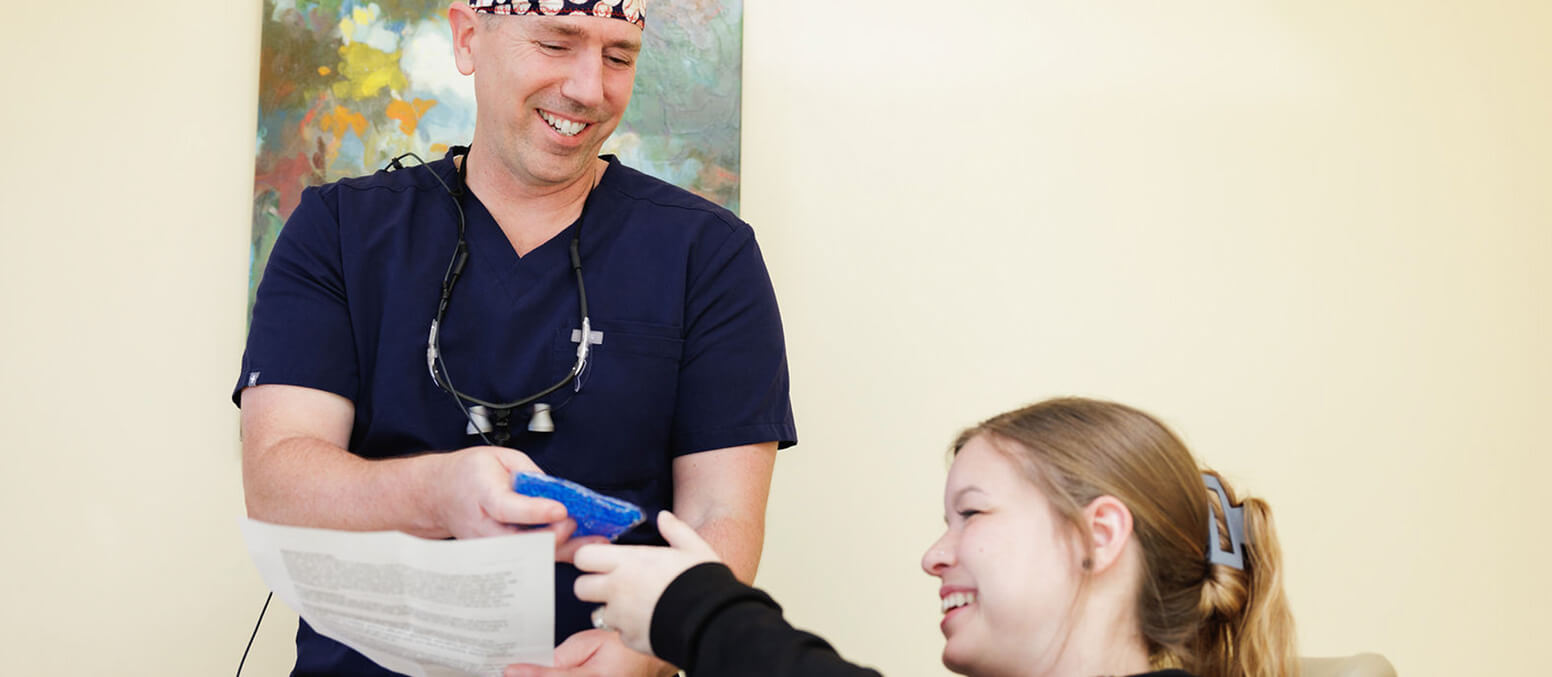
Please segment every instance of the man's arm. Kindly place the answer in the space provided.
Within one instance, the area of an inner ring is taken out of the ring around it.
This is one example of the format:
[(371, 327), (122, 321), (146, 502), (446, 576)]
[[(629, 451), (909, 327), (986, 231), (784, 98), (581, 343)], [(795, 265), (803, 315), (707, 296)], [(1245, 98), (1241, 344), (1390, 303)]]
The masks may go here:
[(475, 447), (454, 452), (375, 460), (364, 459), (346, 450), (354, 416), (353, 402), (336, 394), (299, 386), (259, 385), (241, 391), (244, 492), (249, 516), (272, 523), (360, 531), (396, 530), (427, 538), (468, 538), (517, 532), (516, 524), (559, 524), (558, 542), (564, 542), (573, 526), (559, 502), (519, 495), (510, 489), (513, 472), (539, 470), (527, 456), (515, 450), (492, 447)]
[(710, 544), (739, 580), (751, 584), (758, 568), (763, 546), (765, 516), (777, 445), (774, 441), (683, 455), (675, 459), (672, 466), (675, 494), (673, 512)]

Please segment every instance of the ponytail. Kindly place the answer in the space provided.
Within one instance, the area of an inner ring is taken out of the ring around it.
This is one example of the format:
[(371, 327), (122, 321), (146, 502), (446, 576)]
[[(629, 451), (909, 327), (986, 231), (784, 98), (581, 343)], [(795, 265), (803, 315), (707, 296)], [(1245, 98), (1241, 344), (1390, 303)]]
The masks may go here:
[[(1197, 612), (1201, 620), (1198, 633), (1186, 652), (1186, 669), (1204, 677), (1277, 677), (1298, 674), (1292, 615), (1283, 590), (1280, 547), (1276, 537), (1268, 504), (1260, 499), (1248, 498), (1239, 504), (1244, 516), (1244, 570), (1218, 563), (1210, 563), (1201, 591)], [(1214, 529), (1218, 530), (1221, 542), (1229, 543), (1225, 506), (1220, 505), (1217, 493), (1208, 493)], [(1231, 503), (1235, 501), (1232, 488), (1222, 483)]]

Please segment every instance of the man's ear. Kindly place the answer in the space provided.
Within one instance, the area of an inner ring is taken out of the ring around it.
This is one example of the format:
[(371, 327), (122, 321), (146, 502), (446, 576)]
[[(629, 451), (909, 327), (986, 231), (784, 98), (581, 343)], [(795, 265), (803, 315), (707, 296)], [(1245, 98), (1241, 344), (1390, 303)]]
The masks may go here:
[(474, 74), (475, 68), (473, 53), (476, 40), (479, 18), (471, 6), (462, 2), (455, 2), (448, 8), (448, 18), (452, 36), (453, 55), (459, 72), (466, 76)]
[(1109, 569), (1119, 561), (1133, 535), (1133, 518), (1128, 508), (1117, 498), (1106, 494), (1093, 500), (1083, 511), (1083, 518), (1087, 521), (1091, 538), (1092, 552), (1084, 567), (1094, 574), (1098, 574)]

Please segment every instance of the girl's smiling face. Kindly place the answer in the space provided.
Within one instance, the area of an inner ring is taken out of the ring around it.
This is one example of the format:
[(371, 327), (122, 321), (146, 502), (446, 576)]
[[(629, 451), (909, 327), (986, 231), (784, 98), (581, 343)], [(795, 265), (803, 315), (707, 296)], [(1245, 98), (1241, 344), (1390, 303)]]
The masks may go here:
[(1076, 532), (1052, 508), (1045, 495), (1025, 476), (1025, 472), (984, 434), (964, 443), (952, 464), (944, 491), (946, 532), (928, 549), (922, 560), (923, 570), (941, 580), (940, 597), (944, 614), (940, 627), (946, 639), (942, 660), (954, 672), (973, 675), (1040, 674), (1041, 666), (1055, 663), (1061, 652), (1083, 573)]

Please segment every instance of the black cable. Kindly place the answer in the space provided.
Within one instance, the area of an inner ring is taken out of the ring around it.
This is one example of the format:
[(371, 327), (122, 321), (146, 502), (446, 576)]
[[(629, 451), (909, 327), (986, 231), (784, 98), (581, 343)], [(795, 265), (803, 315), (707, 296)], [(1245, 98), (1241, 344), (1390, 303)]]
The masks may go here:
[[(464, 175), (467, 165), (467, 147), (454, 146), (449, 154), (456, 157), (461, 151), (465, 161), (455, 167), (455, 175), (459, 180), (459, 188), (455, 190), (433, 170), (428, 172), (452, 199), (457, 215), (457, 243), (454, 254), (444, 275), (442, 291), (434, 324), (439, 330), (441, 320), (449, 303), (452, 289), (461, 274), (468, 255), (465, 236), (466, 222), (460, 198), (464, 191)], [(435, 355), (435, 362), (431, 367), (431, 374), (438, 387), (451, 393), (469, 425), (487, 446), (493, 445), (473, 416), (463, 399), (458, 396), (441, 355), (439, 335), (431, 340)], [(395, 170), (401, 168), (400, 161), (407, 157), (412, 158), (421, 166), (427, 165), (423, 159), (411, 152), (399, 156), (391, 163)], [(442, 374), (438, 374), (436, 366), (441, 366)]]
[(256, 635), (273, 594), (271, 590), (267, 596), (247, 645), (240, 661), (236, 676), (240, 677), (242, 669)]
[[(460, 198), (466, 188), (466, 175), (468, 164), (467, 148), (457, 147), (464, 152), (464, 162), (457, 167), (458, 191), (453, 190), (434, 172), (430, 173), (453, 199), (458, 212), (458, 244), (443, 281), (441, 298), (432, 324), (434, 329), (430, 338), (430, 348), (434, 356), (431, 374), (436, 385), (454, 397), (471, 426), (487, 445), (492, 443), (470, 413), (467, 402), (486, 407), (490, 414), (499, 418), (502, 431), (497, 433), (496, 445), (504, 445), (509, 437), (505, 435), (506, 422), (512, 411), (542, 399), (576, 380), (585, 364), (581, 360), (558, 382), (536, 393), (520, 399), (504, 403), (485, 400), (462, 392), (453, 386), (440, 344), (441, 328), (452, 292), (468, 256), (465, 235), (466, 226)], [(571, 264), (578, 283), (579, 317), (583, 327), (588, 326), (587, 301), (583, 283), (579, 249), (580, 231), (585, 220), (591, 198), (591, 186), (585, 198), (569, 248)]]
[[(434, 171), (428, 172), (452, 199), (458, 220), (456, 248), (445, 273), (428, 347), (433, 358), (428, 366), (435, 384), (454, 398), (470, 426), (486, 445), (493, 444), (470, 411), (469, 403), (480, 405), (501, 420), (503, 432), (512, 410), (526, 406), (557, 391), (576, 380), (585, 364), (580, 359), (563, 379), (547, 388), (521, 399), (503, 403), (484, 400), (459, 391), (453, 384), (440, 345), (441, 326), (450, 302), (452, 292), (468, 258), (465, 215), (460, 198), (467, 191), (466, 176), (468, 164), (468, 148), (460, 146), (452, 148), (449, 155), (463, 154), (464, 161), (456, 165), (454, 175), (457, 179), (456, 190)], [(570, 260), (578, 285), (579, 316), (583, 326), (588, 324), (588, 307), (579, 254), (580, 229), (585, 220), (591, 197), (591, 186), (584, 201), (569, 248)], [(390, 164), (395, 170), (401, 167), (400, 161), (411, 157), (420, 165), (426, 164), (417, 154), (406, 153), (394, 159)], [(495, 444), (504, 445), (507, 439), (499, 432)]]

